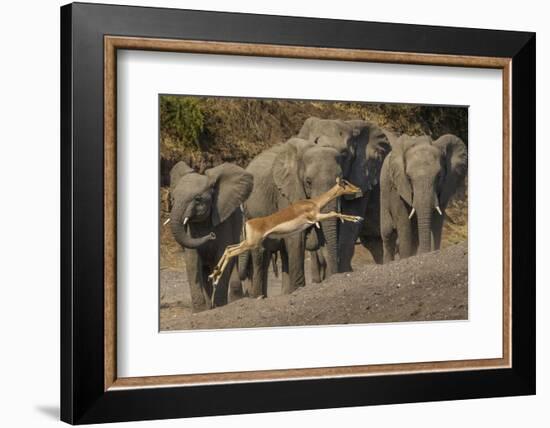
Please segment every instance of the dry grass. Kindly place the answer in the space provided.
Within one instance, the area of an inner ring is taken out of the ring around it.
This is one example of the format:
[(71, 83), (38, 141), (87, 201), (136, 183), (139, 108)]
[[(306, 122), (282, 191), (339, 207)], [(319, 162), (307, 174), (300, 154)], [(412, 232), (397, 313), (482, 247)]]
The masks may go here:
[(467, 143), (467, 108), (458, 108), (401, 104), (383, 104), (369, 103), (283, 100), (203, 97), (195, 97), (204, 118), (203, 130), (196, 145), (190, 147), (182, 143), (180, 149), (168, 130), (161, 129), (161, 154), (163, 179), (166, 180), (169, 169), (177, 161), (184, 160), (199, 172), (223, 162), (232, 162), (244, 167), (260, 152), (297, 134), (305, 120), (311, 116), (336, 119), (362, 119), (371, 121), (398, 134), (405, 133), (412, 135), (426, 134), (436, 138), (446, 133), (455, 133)]

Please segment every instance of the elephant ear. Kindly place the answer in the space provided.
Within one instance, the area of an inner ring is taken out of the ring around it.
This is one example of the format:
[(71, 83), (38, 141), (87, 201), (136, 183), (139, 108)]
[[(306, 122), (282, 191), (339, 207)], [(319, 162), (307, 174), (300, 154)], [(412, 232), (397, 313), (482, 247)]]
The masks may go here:
[(445, 134), (432, 143), (441, 150), (445, 164), (445, 175), (442, 183), (439, 197), (439, 201), (442, 207), (446, 207), (451, 198), (459, 187), (463, 182), (465, 178), (467, 170), (467, 149), (465, 143), (457, 136), (450, 134)]
[(376, 125), (371, 125), (367, 149), (367, 166), (369, 186), (372, 187), (378, 184), (380, 177), (381, 168), (386, 156), (390, 153), (391, 149), (390, 140), (384, 131)]
[(182, 177), (195, 171), (183, 161), (180, 161), (174, 165), (170, 171), (170, 191), (172, 192), (175, 187)]
[(286, 143), (283, 146), (283, 150), (278, 154), (273, 163), (272, 170), (272, 174), (274, 182), (280, 194), (290, 202), (298, 199), (305, 198), (305, 192), (299, 190), (304, 186), (299, 186), (300, 181), (298, 174), (299, 150), (295, 145)]
[(209, 181), (209, 185), (214, 189), (212, 212), (212, 219), (214, 226), (218, 225), (227, 219), (249, 196), (253, 187), (253, 176), (240, 167), (230, 163), (225, 163), (216, 167), (206, 170), (205, 173)]
[(297, 136), (297, 137), (308, 140), (310, 139), (315, 125), (320, 119), (316, 117), (309, 117), (304, 123)]
[(384, 159), (391, 150), (389, 140), (384, 131), (374, 124), (364, 121), (354, 120), (356, 121), (347, 121), (357, 129), (358, 133), (356, 139), (356, 151), (350, 174), (350, 181), (354, 184), (358, 185), (364, 191), (370, 190), (379, 183), (380, 173)]
[(412, 138), (407, 135), (403, 135), (393, 140), (392, 149), (389, 160), (389, 166), (391, 178), (394, 187), (402, 199), (412, 207), (412, 188), (409, 180), (406, 174), (406, 169), (405, 156), (406, 152), (412, 145)]
[[(348, 148), (352, 157), (351, 160), (350, 169), (346, 172), (347, 178), (351, 183), (359, 187), (364, 192), (365, 192), (371, 189), (372, 185), (369, 181), (369, 173), (368, 166), (367, 151), (370, 133), (370, 123), (360, 120), (350, 120), (345, 123), (352, 128), (352, 137), (348, 143)], [(358, 196), (346, 195), (345, 199), (352, 199)]]

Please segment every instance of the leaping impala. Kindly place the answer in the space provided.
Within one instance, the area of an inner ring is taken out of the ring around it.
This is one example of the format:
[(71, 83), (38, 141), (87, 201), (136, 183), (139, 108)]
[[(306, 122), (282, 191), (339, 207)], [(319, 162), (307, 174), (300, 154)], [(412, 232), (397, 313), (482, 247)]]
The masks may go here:
[(245, 224), (245, 239), (238, 244), (228, 246), (209, 277), (216, 286), (229, 261), (240, 254), (260, 246), (266, 238), (273, 238), (278, 239), (302, 232), (312, 225), (320, 228), (319, 222), (333, 218), (339, 218), (342, 222), (346, 221), (357, 222), (361, 221), (363, 217), (342, 214), (334, 211), (326, 213), (321, 212), (322, 208), (334, 199), (347, 194), (356, 194), (362, 192), (359, 188), (343, 179), (337, 178), (334, 186), (326, 192), (312, 199), (300, 200), (283, 209), (268, 216), (249, 219)]

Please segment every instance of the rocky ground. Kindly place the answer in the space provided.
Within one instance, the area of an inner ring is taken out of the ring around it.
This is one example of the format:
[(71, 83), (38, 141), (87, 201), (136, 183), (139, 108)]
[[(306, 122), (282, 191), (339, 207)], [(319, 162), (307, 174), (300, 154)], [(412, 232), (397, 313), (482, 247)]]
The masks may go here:
[(368, 323), (468, 319), (468, 254), (467, 241), (434, 252), (383, 265), (368, 264), (368, 252), (358, 245), (354, 263), (354, 272), (334, 275), (319, 285), (307, 281), (308, 285), (289, 295), (280, 295), (280, 285), (275, 278), (271, 278), (268, 298), (259, 300), (246, 298), (232, 302), (226, 306), (197, 314), (191, 313), (189, 296), (184, 271), (166, 268), (161, 270), (161, 330), (209, 329)]

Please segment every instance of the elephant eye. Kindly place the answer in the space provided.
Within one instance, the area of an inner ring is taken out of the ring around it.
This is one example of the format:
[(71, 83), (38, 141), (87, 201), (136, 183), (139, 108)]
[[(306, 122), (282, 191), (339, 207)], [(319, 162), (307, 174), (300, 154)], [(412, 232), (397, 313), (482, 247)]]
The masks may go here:
[(309, 178), (306, 178), (305, 183), (306, 181), (306, 185), (310, 187), (312, 185), (312, 181), (311, 178), (307, 177)]
[(198, 203), (202, 202), (202, 197), (200, 195), (196, 195), (198, 196), (195, 196), (194, 200), (196, 200), (194, 201)]

